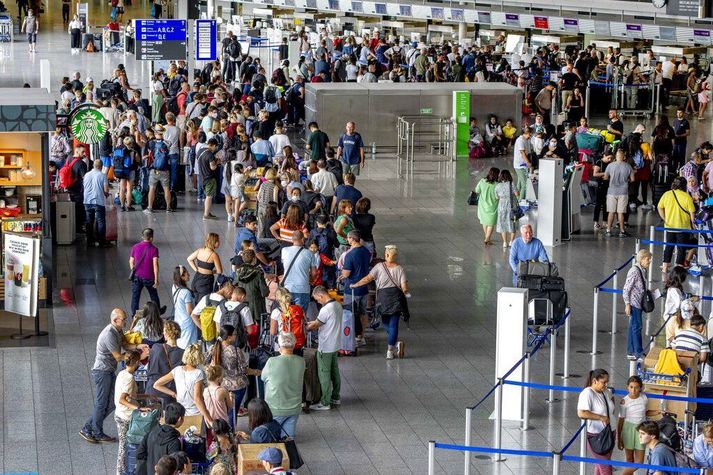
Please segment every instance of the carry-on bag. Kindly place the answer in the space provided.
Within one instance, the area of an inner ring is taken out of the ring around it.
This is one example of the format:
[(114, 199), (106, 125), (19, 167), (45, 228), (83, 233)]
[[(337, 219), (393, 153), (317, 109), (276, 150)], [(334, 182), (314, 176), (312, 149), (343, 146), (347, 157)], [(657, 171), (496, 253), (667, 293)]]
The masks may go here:
[(517, 275), (520, 276), (534, 275), (550, 277), (555, 277), (559, 275), (556, 264), (547, 262), (531, 261), (521, 261), (518, 265), (518, 270)]
[(118, 209), (116, 205), (107, 200), (105, 208), (105, 240), (109, 241), (118, 242)]
[(318, 403), (321, 398), (321, 388), (318, 375), (317, 358), (317, 349), (311, 348), (303, 348), (303, 356), (305, 363), (305, 367), (303, 393), (303, 401), (305, 404), (305, 412), (309, 412), (309, 405)]
[(356, 356), (357, 353), (356, 348), (356, 343), (354, 331), (355, 325), (354, 304), (354, 291), (352, 288), (351, 301), (351, 305), (349, 309), (344, 307), (343, 312), (341, 330), (341, 351), (338, 353), (344, 356)]

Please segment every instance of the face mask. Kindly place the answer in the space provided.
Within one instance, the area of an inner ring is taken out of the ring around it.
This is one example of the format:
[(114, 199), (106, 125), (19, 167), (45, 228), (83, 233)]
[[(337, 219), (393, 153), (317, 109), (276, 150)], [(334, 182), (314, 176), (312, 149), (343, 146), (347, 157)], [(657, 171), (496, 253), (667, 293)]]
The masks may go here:
[(550, 147), (555, 147), (557, 146), (557, 142), (553, 141), (550, 141), (549, 143)]
[(295, 202), (299, 201), (299, 196), (292, 196), (291, 199), (291, 201)]
[(286, 180), (282, 180), (284, 181), (281, 181), (281, 185), (284, 187), (285, 187), (289, 184), (288, 183)]

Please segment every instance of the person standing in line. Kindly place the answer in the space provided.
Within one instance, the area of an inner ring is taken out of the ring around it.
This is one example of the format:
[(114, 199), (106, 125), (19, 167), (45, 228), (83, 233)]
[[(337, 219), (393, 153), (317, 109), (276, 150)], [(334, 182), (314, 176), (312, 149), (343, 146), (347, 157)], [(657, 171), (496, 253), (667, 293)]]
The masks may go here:
[(102, 171), (102, 160), (98, 159), (93, 162), (93, 169), (84, 176), (84, 205), (86, 217), (86, 226), (87, 246), (92, 248), (95, 244), (103, 247), (110, 247), (113, 245), (106, 241), (106, 199), (109, 195), (109, 185), (107, 177)]
[(304, 235), (301, 230), (297, 230), (292, 233), (292, 245), (282, 249), (281, 254), (281, 260), (285, 273), (283, 278), (282, 285), (292, 294), (294, 303), (300, 306), (306, 315), (309, 302), (310, 282), (314, 279), (316, 271), (319, 265), (319, 258), (315, 257), (311, 252), (304, 248)]
[(125, 343), (123, 330), (127, 319), (126, 313), (121, 309), (115, 307), (110, 314), (110, 324), (105, 327), (99, 335), (97, 339), (95, 359), (91, 372), (91, 376), (95, 386), (94, 408), (92, 414), (79, 432), (80, 437), (91, 443), (110, 442), (116, 442), (116, 438), (105, 435), (103, 426), (105, 418), (114, 410), (115, 373), (117, 368), (117, 363), (123, 359), (122, 351), (139, 350), (143, 359), (148, 356), (148, 345), (143, 344), (135, 345), (129, 345)]
[[(616, 438), (616, 429), (615, 422), (617, 415), (617, 408), (612, 394), (608, 387), (609, 375), (605, 369), (594, 369), (589, 372), (586, 385), (579, 395), (577, 406), (577, 416), (586, 422), (586, 429), (587, 447), (595, 459), (606, 460), (611, 460), (612, 453), (614, 446), (607, 453), (599, 454), (592, 450), (590, 439), (605, 430), (607, 424)], [(594, 475), (613, 475), (612, 466), (603, 464), (596, 464)]]
[(71, 0), (62, 0), (62, 12), (63, 22), (64, 24), (68, 24), (70, 20), (69, 21), (70, 12)]
[(180, 132), (176, 124), (176, 116), (171, 112), (167, 112), (165, 116), (167, 124), (164, 128), (163, 139), (168, 146), (168, 153), (170, 172), (170, 184), (169, 189), (173, 194), (178, 177), (180, 154), (180, 144), (179, 142)]
[(218, 187), (217, 182), (219, 174), (219, 164), (216, 158), (215, 153), (217, 150), (218, 141), (214, 138), (210, 138), (207, 142), (207, 147), (202, 150), (198, 158), (198, 166), (202, 182), (203, 192), (205, 194), (203, 220), (207, 220), (216, 219), (216, 216), (210, 212), (213, 199), (217, 192)]
[(329, 146), (329, 139), (326, 133), (320, 130), (318, 124), (315, 122), (309, 122), (308, 127), (311, 133), (310, 134), (307, 141), (306, 148), (309, 152), (310, 160), (317, 161), (326, 159), (326, 150)]
[(532, 168), (532, 163), (530, 159), (530, 155), (532, 151), (530, 140), (532, 133), (530, 127), (524, 127), (523, 132), (515, 141), (514, 148), (513, 167), (517, 177), (516, 193), (518, 200), (526, 199), (528, 169)]
[(675, 168), (677, 169), (683, 165), (686, 161), (687, 138), (690, 134), (690, 125), (688, 121), (685, 117), (685, 113), (684, 109), (680, 108), (676, 110), (676, 117), (673, 122), (674, 137), (673, 142), (673, 153), (672, 160)]
[(625, 313), (629, 319), (629, 324), (627, 342), (627, 355), (629, 359), (637, 359), (642, 357), (644, 352), (641, 335), (642, 323), (642, 312), (643, 304), (646, 288), (646, 280), (647, 270), (651, 262), (652, 254), (646, 249), (640, 249), (635, 257), (635, 262), (629, 270), (627, 274), (623, 289), (623, 298), (625, 305)]
[(340, 396), (341, 382), (338, 364), (338, 352), (341, 348), (340, 338), (343, 312), (343, 308), (336, 300), (332, 299), (325, 287), (317, 285), (312, 294), (314, 299), (321, 307), (317, 318), (306, 326), (309, 331), (318, 331), (318, 347), (317, 358), (318, 372), (322, 395), (320, 403), (309, 407), (310, 409), (319, 411), (328, 410), (341, 404)]
[(368, 324), (367, 302), (368, 292), (368, 285), (356, 286), (350, 285), (358, 282), (370, 273), (371, 252), (366, 247), (362, 245), (361, 234), (358, 230), (354, 229), (347, 233), (347, 241), (349, 245), (349, 249), (344, 257), (340, 279), (344, 282), (345, 288), (350, 287), (352, 292), (345, 292), (343, 303), (344, 307), (352, 309), (355, 324), (356, 344), (358, 347), (366, 346), (364, 331)]
[(626, 162), (626, 155), (623, 149), (619, 148), (616, 153), (616, 161), (608, 165), (605, 172), (604, 179), (610, 183), (607, 192), (607, 211), (609, 214), (607, 221), (607, 226), (606, 235), (611, 236), (613, 231), (611, 231), (615, 216), (618, 216), (619, 232), (619, 237), (626, 237), (630, 235), (625, 231), (624, 223), (628, 204), (628, 197), (629, 183), (634, 182), (635, 178), (635, 173), (630, 164)]
[(39, 20), (34, 14), (32, 9), (27, 9), (27, 15), (23, 21), (21, 30), (27, 34), (27, 38), (29, 46), (29, 53), (36, 53), (36, 45), (37, 35), (39, 31)]
[(138, 390), (134, 375), (136, 370), (140, 364), (142, 352), (131, 350), (122, 355), (122, 360), (125, 365), (125, 369), (120, 372), (116, 378), (114, 396), (115, 413), (114, 417), (117, 427), (119, 443), (117, 458), (117, 473), (121, 474), (126, 473), (127, 463), (127, 436), (132, 416), (133, 411), (137, 410), (143, 412), (149, 412), (151, 409), (147, 407), (141, 407), (137, 398), (138, 394)]
[(365, 167), (364, 143), (361, 135), (355, 131), (355, 123), (351, 121), (346, 123), (346, 129), (345, 133), (341, 134), (338, 141), (337, 154), (337, 159), (340, 159), (343, 165), (344, 174), (349, 172), (359, 177), (360, 169)]
[(134, 315), (139, 307), (140, 298), (142, 289), (146, 288), (150, 296), (150, 300), (156, 303), (160, 308), (160, 313), (164, 314), (166, 310), (166, 306), (161, 306), (157, 290), (158, 286), (159, 266), (158, 262), (159, 258), (159, 249), (153, 244), (154, 234), (153, 228), (145, 228), (142, 232), (142, 241), (134, 245), (132, 248), (129, 260), (129, 266), (131, 270), (132, 280), (132, 300), (131, 307), (132, 315)]
[(269, 358), (261, 373), (261, 377), (265, 386), (265, 401), (270, 408), (275, 420), (289, 437), (295, 437), (297, 421), (301, 411), (305, 368), (305, 362), (302, 357), (294, 354), (294, 349), (296, 342), (295, 334), (290, 333), (280, 333), (277, 339), (280, 352), (279, 356)]

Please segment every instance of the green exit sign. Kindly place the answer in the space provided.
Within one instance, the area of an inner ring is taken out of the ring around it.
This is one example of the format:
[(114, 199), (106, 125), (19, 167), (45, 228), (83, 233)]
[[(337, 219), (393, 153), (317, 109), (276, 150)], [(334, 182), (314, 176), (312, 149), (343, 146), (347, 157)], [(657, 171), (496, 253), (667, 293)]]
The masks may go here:
[(420, 114), (423, 115), (431, 115), (432, 113), (432, 108), (421, 108), (420, 110)]

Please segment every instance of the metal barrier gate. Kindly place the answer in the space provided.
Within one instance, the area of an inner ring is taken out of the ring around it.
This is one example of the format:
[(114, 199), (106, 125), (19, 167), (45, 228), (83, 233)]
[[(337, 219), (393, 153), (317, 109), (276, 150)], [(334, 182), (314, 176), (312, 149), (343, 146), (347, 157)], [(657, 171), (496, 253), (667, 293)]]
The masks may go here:
[(438, 163), (438, 173), (442, 163), (455, 161), (455, 135), (454, 124), (451, 118), (415, 115), (398, 116), (397, 123), (397, 170), (400, 177), (403, 173), (404, 165), (409, 176), (414, 173), (416, 160), (420, 163)]
[[(609, 109), (615, 109), (620, 116), (630, 115), (634, 116), (638, 115), (650, 118), (660, 109), (661, 84), (654, 84), (652, 78), (649, 82), (628, 84), (623, 84), (616, 80), (610, 83), (598, 81), (588, 81), (585, 96), (585, 117), (590, 118), (591, 105), (597, 103), (600, 108)], [(592, 98), (594, 88), (602, 90), (597, 98)]]

